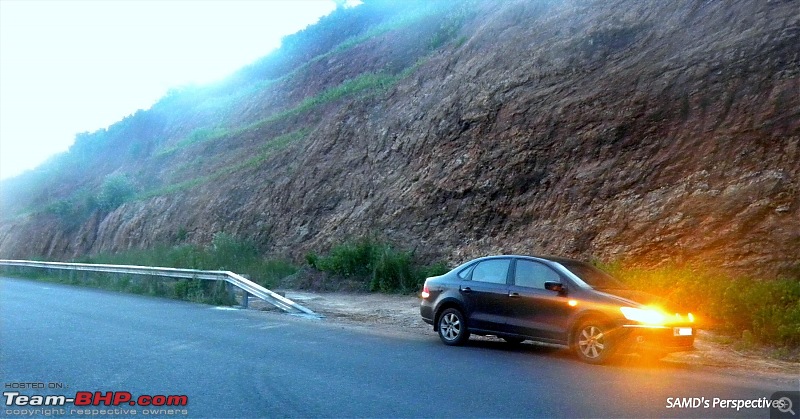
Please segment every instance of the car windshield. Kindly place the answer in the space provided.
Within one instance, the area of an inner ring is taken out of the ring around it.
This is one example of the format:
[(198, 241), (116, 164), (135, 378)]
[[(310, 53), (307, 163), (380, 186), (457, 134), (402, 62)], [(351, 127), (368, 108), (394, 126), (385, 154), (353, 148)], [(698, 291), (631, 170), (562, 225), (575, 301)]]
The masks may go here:
[(625, 284), (603, 271), (591, 265), (585, 263), (573, 261), (559, 262), (566, 268), (590, 286), (597, 289), (625, 289), (629, 288)]

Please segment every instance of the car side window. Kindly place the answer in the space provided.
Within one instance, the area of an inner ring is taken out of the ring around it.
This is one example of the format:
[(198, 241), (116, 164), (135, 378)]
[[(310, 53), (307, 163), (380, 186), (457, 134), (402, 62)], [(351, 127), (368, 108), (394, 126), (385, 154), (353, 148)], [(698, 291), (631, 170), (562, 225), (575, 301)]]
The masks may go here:
[(517, 260), (514, 278), (514, 285), (539, 289), (545, 289), (544, 282), (562, 282), (557, 272), (542, 263), (526, 260)]
[(472, 275), (472, 281), (486, 282), (501, 284), (505, 284), (510, 263), (510, 259), (491, 259), (480, 262), (473, 270)]
[(458, 273), (458, 277), (462, 279), (467, 279), (469, 275), (475, 266), (475, 264), (473, 264), (463, 269)]

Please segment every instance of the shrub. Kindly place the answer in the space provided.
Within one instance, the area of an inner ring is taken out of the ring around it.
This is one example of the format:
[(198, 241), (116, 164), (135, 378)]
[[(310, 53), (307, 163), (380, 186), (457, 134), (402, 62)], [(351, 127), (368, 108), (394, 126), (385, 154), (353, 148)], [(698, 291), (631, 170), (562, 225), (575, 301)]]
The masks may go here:
[(97, 196), (93, 193), (85, 189), (74, 192), (68, 197), (56, 200), (51, 202), (44, 207), (44, 212), (56, 216), (65, 228), (74, 228), (78, 227), (82, 224), (90, 217), (91, 213), (99, 208)]
[(240, 239), (228, 233), (220, 232), (214, 235), (211, 244), (210, 253), (212, 262), (214, 267), (210, 269), (227, 270), (232, 270), (236, 267), (242, 267), (252, 265), (258, 258), (258, 251), (254, 243), (250, 241)]
[(319, 270), (344, 277), (365, 276), (371, 272), (374, 255), (377, 252), (376, 245), (371, 239), (361, 239), (355, 242), (349, 241), (332, 248), (328, 256), (318, 258), (316, 263)]
[(308, 265), (315, 269), (317, 269), (318, 265), (318, 261), (319, 257), (314, 253), (310, 252), (306, 254), (305, 258)]
[(450, 269), (445, 262), (439, 261), (431, 265), (420, 267), (419, 274), (423, 282), (419, 282), (420, 289), (425, 279), (429, 277), (439, 276), (444, 274), (450, 271)]
[(104, 211), (110, 211), (118, 207), (128, 200), (135, 196), (135, 188), (129, 179), (123, 175), (112, 175), (105, 178), (100, 192), (96, 198), (97, 206)]
[(217, 305), (232, 305), (236, 303), (235, 299), (232, 297), (226, 288), (225, 283), (221, 281), (213, 281), (194, 279), (182, 279), (174, 284), (171, 297), (196, 302)]
[(626, 268), (618, 264), (600, 265), (602, 267), (634, 288), (666, 297), (687, 310), (697, 314), (704, 320), (702, 326), (739, 337), (744, 335), (759, 343), (781, 346), (800, 346), (800, 281), (795, 279), (759, 280), (744, 278), (733, 278), (728, 276), (686, 268), (668, 267), (654, 269)]
[(412, 252), (394, 249), (390, 244), (382, 243), (370, 238), (347, 241), (332, 248), (327, 256), (319, 256), (313, 252), (306, 255), (306, 261), (314, 269), (345, 278), (357, 278), (362, 280), (370, 291), (387, 292), (415, 292), (419, 290), (426, 277), (441, 274), (448, 271), (446, 267), (442, 262), (432, 266), (424, 266), (416, 261)]
[(390, 292), (399, 290), (404, 291), (408, 291), (414, 289), (417, 283), (416, 276), (413, 271), (412, 257), (409, 252), (395, 251), (389, 246), (384, 246), (374, 257), (372, 264), (374, 265), (370, 285), (370, 291)]

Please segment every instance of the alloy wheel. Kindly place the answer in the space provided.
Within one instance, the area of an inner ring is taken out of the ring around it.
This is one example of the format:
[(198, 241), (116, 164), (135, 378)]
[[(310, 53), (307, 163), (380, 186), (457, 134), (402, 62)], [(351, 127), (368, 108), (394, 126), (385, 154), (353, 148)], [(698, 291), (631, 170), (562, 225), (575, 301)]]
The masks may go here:
[(460, 345), (468, 339), (470, 334), (468, 330), (463, 316), (461, 312), (454, 308), (447, 308), (441, 315), (439, 319), (438, 328), (440, 339), (447, 345)]
[(606, 350), (606, 343), (605, 334), (602, 329), (594, 325), (588, 325), (580, 330), (577, 343), (580, 353), (587, 359), (592, 360), (597, 360), (601, 358)]
[(462, 324), (460, 320), (456, 314), (451, 312), (443, 315), (440, 325), (444, 338), (451, 341), (457, 339), (461, 331)]

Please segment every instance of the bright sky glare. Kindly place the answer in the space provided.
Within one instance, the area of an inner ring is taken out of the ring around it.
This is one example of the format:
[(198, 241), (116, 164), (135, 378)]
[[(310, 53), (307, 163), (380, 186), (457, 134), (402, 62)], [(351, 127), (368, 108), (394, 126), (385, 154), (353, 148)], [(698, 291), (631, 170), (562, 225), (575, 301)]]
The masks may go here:
[(337, 2), (333, 0), (132, 0), (83, 1), (65, 0), (0, 0), (0, 179), (6, 179), (37, 166), (54, 154), (65, 151), (73, 143), (75, 134), (104, 128), (141, 109), (148, 109), (171, 88), (220, 80), (278, 47), (281, 37), (301, 30), (334, 10)]

